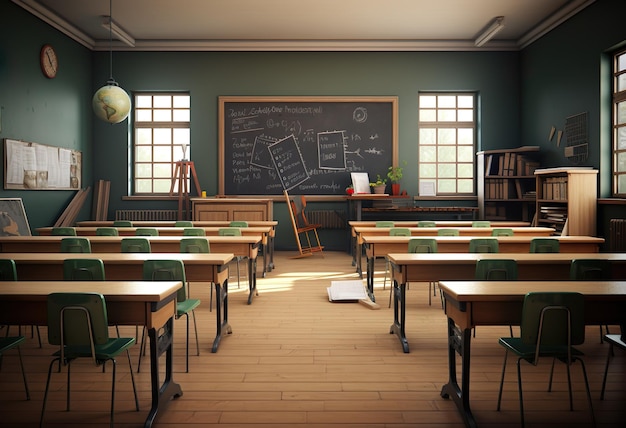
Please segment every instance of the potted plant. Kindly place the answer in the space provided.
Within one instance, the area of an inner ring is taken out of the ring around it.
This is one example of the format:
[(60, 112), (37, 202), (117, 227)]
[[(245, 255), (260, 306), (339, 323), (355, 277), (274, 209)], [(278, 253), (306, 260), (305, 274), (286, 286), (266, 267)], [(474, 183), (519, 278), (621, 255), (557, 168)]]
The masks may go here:
[[(400, 186), (399, 181), (403, 175), (403, 167), (399, 166), (391, 166), (388, 168), (387, 177), (391, 181), (392, 185), (392, 195), (396, 195), (400, 194)], [(406, 162), (403, 163), (406, 165)]]
[(373, 189), (373, 193), (378, 194), (383, 194), (385, 193), (386, 185), (386, 179), (384, 179), (379, 175), (377, 175), (377, 179), (375, 182), (371, 182), (370, 185)]

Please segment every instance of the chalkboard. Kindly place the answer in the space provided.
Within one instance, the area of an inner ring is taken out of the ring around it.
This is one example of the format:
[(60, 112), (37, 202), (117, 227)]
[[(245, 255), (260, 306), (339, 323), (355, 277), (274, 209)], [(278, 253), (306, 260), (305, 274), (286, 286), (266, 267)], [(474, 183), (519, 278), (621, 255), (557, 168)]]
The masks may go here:
[(374, 180), (378, 174), (385, 178), (389, 167), (397, 164), (397, 97), (219, 97), (219, 195), (282, 195), (284, 189), (296, 194), (318, 195), (345, 195), (345, 190), (351, 183), (351, 172), (367, 172)]

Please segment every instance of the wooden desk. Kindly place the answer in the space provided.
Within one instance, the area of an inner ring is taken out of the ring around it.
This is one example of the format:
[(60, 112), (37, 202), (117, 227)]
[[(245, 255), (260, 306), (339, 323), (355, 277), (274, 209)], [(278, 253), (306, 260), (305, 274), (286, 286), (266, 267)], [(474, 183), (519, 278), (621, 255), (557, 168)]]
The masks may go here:
[[(470, 367), (471, 331), (473, 327), (483, 325), (520, 325), (523, 299), (526, 293), (537, 291), (564, 291), (579, 292), (585, 295), (585, 321), (587, 325), (622, 324), (625, 315), (623, 309), (626, 302), (626, 282), (600, 281), (587, 282), (577, 281), (548, 282), (542, 281), (490, 282), (470, 281), (464, 282), (444, 281), (439, 283), (445, 299), (445, 312), (448, 318), (448, 344), (449, 380), (442, 388), (440, 395), (444, 398), (452, 397), (462, 415), (466, 425), (473, 428), (478, 427), (470, 408)], [(456, 373), (456, 352), (461, 356), (461, 385), (458, 384)]]
[(40, 281), (63, 279), (63, 260), (70, 258), (97, 258), (103, 261), (107, 280), (131, 280), (139, 281), (143, 279), (143, 262), (148, 259), (178, 259), (183, 261), (187, 280), (194, 282), (207, 282), (215, 284), (216, 292), (216, 335), (212, 347), (212, 352), (216, 352), (222, 337), (223, 331), (229, 334), (233, 332), (228, 322), (228, 272), (227, 265), (234, 258), (233, 254), (212, 253), (208, 254), (186, 253), (153, 253), (149, 254), (141, 253), (2, 253), (1, 257), (13, 259), (16, 265), (19, 280)]
[[(363, 236), (363, 244), (365, 248), (367, 263), (367, 283), (369, 289), (373, 287), (374, 260), (378, 257), (384, 257), (391, 253), (406, 253), (408, 249), (408, 241), (413, 237), (391, 236)], [(604, 243), (604, 238), (581, 236), (555, 236), (554, 238), (559, 240), (561, 253), (598, 253), (600, 245)], [(432, 237), (437, 241), (438, 253), (469, 253), (469, 241), (474, 238), (469, 236), (459, 236), (455, 237), (443, 236)], [(499, 253), (529, 253), (531, 237), (526, 236), (493, 237), (499, 241)], [(362, 276), (361, 257), (358, 257), (357, 271)]]
[[(257, 260), (258, 251), (262, 238), (259, 234), (254, 236), (208, 236), (211, 251), (217, 253), (232, 253), (237, 256), (246, 257), (248, 261), (249, 289), (248, 303), (252, 302), (253, 296), (257, 293), (256, 282)], [(18, 236), (16, 237), (0, 237), (0, 253), (60, 253), (60, 241), (67, 236)], [(180, 241), (183, 236), (144, 236), (150, 241), (152, 253), (177, 253), (176, 258), (180, 258)], [(122, 236), (91, 236), (89, 239), (93, 253), (120, 253)]]
[[(47, 325), (47, 295), (52, 292), (96, 292), (105, 295), (109, 323), (117, 325), (142, 325), (148, 329), (150, 340), (151, 391), (152, 395), (151, 408), (146, 419), (144, 426), (150, 428), (159, 411), (163, 410), (169, 401), (182, 395), (182, 389), (173, 379), (173, 354), (172, 350), (174, 318), (176, 311), (176, 292), (182, 286), (181, 282), (175, 281), (152, 282), (134, 281), (59, 282), (53, 281), (0, 282), (0, 324), (37, 325)], [(166, 356), (164, 382), (160, 384), (160, 375), (159, 358), (164, 352)]]
[[(435, 226), (439, 228), (444, 227), (451, 227), (455, 228), (464, 227), (472, 227), (473, 220), (435, 220)], [(491, 227), (501, 228), (516, 227), (530, 227), (530, 223), (521, 221), (490, 221)], [(351, 227), (376, 227), (376, 221), (368, 220), (362, 220), (360, 221), (350, 221), (348, 222)], [(393, 221), (395, 227), (418, 227), (419, 220), (411, 221)]]
[[(435, 253), (425, 254), (391, 253), (387, 255), (392, 267), (394, 306), (394, 321), (390, 330), (397, 335), (405, 352), (409, 352), (408, 342), (405, 335), (406, 316), (405, 305), (405, 285), (410, 282), (425, 282), (451, 280), (471, 280), (475, 278), (476, 262), (480, 259), (511, 259), (516, 260), (518, 267), (518, 280), (538, 280), (543, 281), (568, 280), (572, 260), (578, 258), (599, 259), (610, 260), (612, 264), (612, 277), (616, 280), (626, 280), (626, 253), (593, 253), (589, 254), (571, 253), (496, 253), (487, 254), (465, 253)], [(368, 286), (368, 292), (372, 299), (374, 292)]]
[[(244, 228), (240, 228), (243, 236), (256, 236), (260, 235), (262, 239), (261, 243), (264, 249), (263, 253), (264, 261), (263, 277), (265, 277), (265, 272), (273, 270), (273, 257), (274, 249), (273, 249), (275, 233), (274, 226), (267, 224), (266, 225), (252, 226)], [(183, 236), (184, 227), (176, 227), (172, 226), (148, 226), (156, 229), (159, 236)], [(96, 232), (99, 226), (79, 226), (75, 228), (77, 236), (85, 236), (89, 237), (96, 236)], [(132, 236), (136, 236), (136, 229), (144, 226), (135, 226), (131, 227), (117, 227), (119, 235), (125, 237)], [(204, 229), (206, 236), (219, 236), (219, 230), (223, 227), (217, 226), (193, 226)], [(35, 229), (39, 236), (51, 236), (53, 227), (44, 227)]]

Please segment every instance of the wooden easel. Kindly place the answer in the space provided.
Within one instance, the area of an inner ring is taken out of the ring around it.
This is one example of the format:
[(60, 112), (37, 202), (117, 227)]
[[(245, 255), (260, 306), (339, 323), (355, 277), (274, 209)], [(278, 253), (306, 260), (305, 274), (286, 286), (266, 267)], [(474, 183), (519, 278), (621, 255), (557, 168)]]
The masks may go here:
[[(189, 198), (190, 189), (188, 185), (188, 179), (192, 178), (198, 196), (200, 196), (200, 186), (196, 174), (194, 162), (186, 160), (176, 161), (175, 172), (172, 181), (170, 191), (170, 197), (174, 194), (176, 183), (178, 183), (178, 211), (177, 220), (191, 220), (190, 205), (190, 196)], [(185, 214), (183, 217), (183, 204)]]

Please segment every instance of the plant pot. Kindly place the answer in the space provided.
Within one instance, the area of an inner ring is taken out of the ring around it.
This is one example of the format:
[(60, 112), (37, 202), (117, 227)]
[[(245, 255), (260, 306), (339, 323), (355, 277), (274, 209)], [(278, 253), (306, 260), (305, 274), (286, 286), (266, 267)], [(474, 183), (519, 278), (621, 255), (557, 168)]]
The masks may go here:
[(399, 195), (400, 193), (400, 184), (398, 183), (392, 183), (391, 185), (392, 195)]
[(381, 185), (373, 186), (373, 193), (378, 194), (383, 194), (385, 193), (386, 185), (382, 184), (384, 185)]

